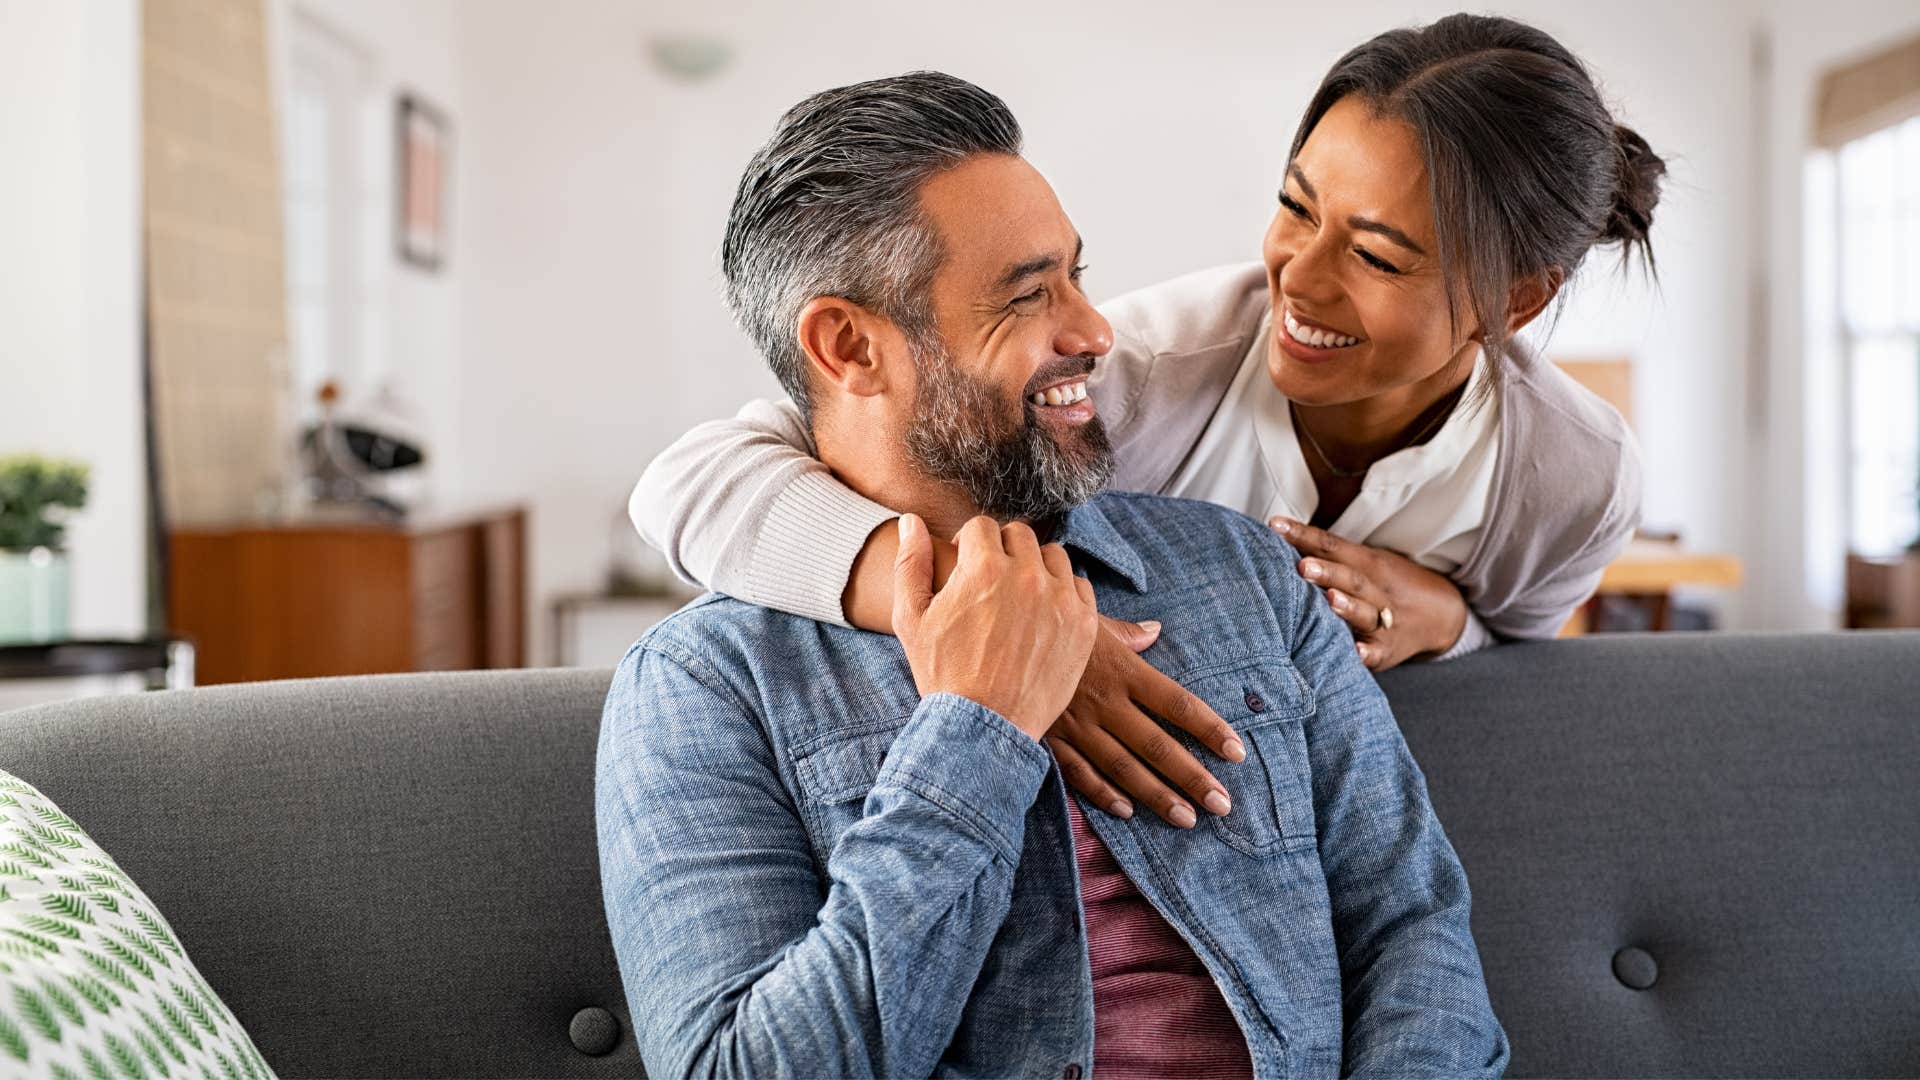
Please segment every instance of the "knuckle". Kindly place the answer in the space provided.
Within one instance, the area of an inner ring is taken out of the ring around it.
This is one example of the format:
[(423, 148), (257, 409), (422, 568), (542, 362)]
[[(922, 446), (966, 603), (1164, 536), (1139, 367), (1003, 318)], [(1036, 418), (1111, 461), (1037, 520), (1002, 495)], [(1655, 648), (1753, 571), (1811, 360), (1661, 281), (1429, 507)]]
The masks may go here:
[(1175, 758), (1180, 751), (1177, 743), (1163, 732), (1156, 731), (1154, 735), (1145, 740), (1139, 751), (1142, 758), (1149, 763), (1158, 766), (1162, 765)]

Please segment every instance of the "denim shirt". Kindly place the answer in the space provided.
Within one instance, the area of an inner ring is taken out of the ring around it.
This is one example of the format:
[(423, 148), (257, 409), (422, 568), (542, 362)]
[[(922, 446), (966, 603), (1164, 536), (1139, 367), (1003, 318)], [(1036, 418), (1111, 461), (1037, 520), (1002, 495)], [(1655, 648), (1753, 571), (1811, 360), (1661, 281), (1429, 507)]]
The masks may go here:
[[(1064, 786), (1048, 752), (992, 710), (950, 693), (920, 697), (897, 640), (707, 596), (657, 626), (624, 657), (606, 702), (598, 752), (596, 802), (604, 898), (638, 1044), (650, 1075), (1076, 1077), (1095, 1072), (1092, 982)], [(1206, 964), (1247, 1040), (1256, 1076), (1499, 1075), (1509, 1058), (1469, 928), (1469, 888), (1383, 695), (1322, 595), (1296, 575), (1297, 554), (1258, 522), (1208, 503), (1110, 493), (1066, 515), (1057, 534), (1108, 616), (1162, 621), (1160, 640), (1143, 655), (1231, 722), (1248, 751), (1241, 763), (1202, 757), (1234, 798), (1232, 813), (1181, 831), (1144, 812), (1124, 822), (1083, 803), (1086, 819), (1129, 877)]]

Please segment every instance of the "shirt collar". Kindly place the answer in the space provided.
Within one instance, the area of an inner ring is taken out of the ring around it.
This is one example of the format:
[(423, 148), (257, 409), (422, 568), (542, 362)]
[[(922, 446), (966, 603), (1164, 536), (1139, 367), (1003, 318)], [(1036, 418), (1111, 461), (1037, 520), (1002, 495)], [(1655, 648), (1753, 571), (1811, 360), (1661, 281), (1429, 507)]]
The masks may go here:
[(1131, 590), (1137, 593), (1146, 591), (1147, 581), (1144, 563), (1135, 549), (1112, 524), (1100, 507), (1103, 498), (1096, 498), (1068, 512), (1058, 535), (1059, 542), (1068, 549), (1095, 560), (1122, 579)]

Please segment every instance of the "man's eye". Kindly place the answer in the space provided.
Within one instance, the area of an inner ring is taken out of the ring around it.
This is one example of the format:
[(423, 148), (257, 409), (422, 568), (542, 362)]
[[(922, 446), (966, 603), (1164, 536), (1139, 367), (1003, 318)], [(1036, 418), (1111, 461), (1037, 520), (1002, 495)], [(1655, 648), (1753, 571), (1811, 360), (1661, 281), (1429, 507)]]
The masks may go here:
[(1016, 305), (1026, 304), (1035, 301), (1044, 297), (1046, 291), (1044, 286), (1015, 299), (1012, 303)]

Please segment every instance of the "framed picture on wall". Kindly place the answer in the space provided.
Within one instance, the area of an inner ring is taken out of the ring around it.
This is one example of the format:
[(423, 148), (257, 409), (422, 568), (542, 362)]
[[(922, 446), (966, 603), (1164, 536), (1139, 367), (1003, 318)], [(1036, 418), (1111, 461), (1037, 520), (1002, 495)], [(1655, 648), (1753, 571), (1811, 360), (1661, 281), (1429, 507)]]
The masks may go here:
[(397, 105), (397, 136), (396, 243), (401, 260), (426, 270), (439, 270), (445, 261), (448, 229), (446, 189), (451, 145), (450, 127), (444, 113), (414, 95), (402, 94)]

